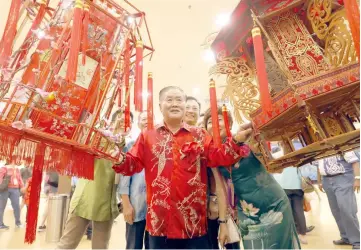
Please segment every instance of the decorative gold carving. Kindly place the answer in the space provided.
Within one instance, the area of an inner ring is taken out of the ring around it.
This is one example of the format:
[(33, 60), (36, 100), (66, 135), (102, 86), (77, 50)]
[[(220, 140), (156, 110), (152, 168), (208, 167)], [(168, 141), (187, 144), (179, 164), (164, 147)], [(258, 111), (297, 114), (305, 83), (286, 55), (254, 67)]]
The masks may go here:
[(316, 125), (313, 120), (311, 116), (312, 115), (309, 115), (306, 117), (309, 124), (311, 128), (312, 129), (314, 134), (320, 133), (319, 132)]
[(332, 0), (314, 0), (308, 5), (307, 16), (311, 23), (313, 29), (318, 38), (324, 41), (325, 45), (325, 55), (329, 60), (332, 65), (336, 67), (356, 62), (357, 56), (354, 46), (351, 33), (348, 26), (345, 9), (338, 10), (333, 13), (332, 10)]
[(332, 137), (335, 136), (343, 134), (343, 133), (342, 129), (340, 125), (333, 115), (329, 114), (322, 116), (322, 121), (324, 125), (326, 132), (327, 130), (328, 135)]
[(223, 100), (228, 100), (234, 108), (234, 113), (236, 120), (240, 123), (244, 123), (246, 119), (250, 120), (249, 114), (254, 111), (260, 106), (259, 101), (259, 91), (256, 84), (253, 83), (254, 77), (252, 70), (248, 66), (243, 58), (228, 57), (221, 61), (211, 68), (209, 72), (209, 76), (216, 75), (227, 75), (227, 85), (222, 97)]

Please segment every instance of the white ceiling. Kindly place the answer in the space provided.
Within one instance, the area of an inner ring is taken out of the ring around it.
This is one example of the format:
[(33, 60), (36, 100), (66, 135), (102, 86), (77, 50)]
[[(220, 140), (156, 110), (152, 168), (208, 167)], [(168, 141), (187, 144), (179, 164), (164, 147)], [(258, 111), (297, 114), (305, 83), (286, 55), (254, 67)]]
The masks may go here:
[[(200, 45), (204, 42), (205, 37), (212, 32), (217, 31), (217, 27), (215, 23), (217, 15), (224, 13), (231, 13), (240, 0), (132, 0), (131, 1), (134, 5), (145, 12), (154, 46), (155, 52), (151, 62), (147, 61), (144, 62), (144, 83), (146, 83), (147, 72), (153, 72), (154, 80), (154, 110), (157, 118), (160, 115), (158, 107), (158, 91), (162, 88), (168, 85), (174, 85), (182, 87), (189, 95), (193, 95), (199, 99), (203, 105), (202, 112), (206, 109), (209, 90), (208, 85), (209, 80), (208, 71), (210, 64), (204, 61), (203, 56), (203, 51)], [(1, 1), (0, 20), (0, 35), (5, 25), (7, 16), (11, 1)], [(196, 95), (193, 94), (193, 88), (200, 88), (200, 92)], [(56, 2), (59, 0), (53, 0), (50, 2)], [(218, 97), (222, 94), (218, 92)], [(217, 84), (224, 84), (220, 82)]]

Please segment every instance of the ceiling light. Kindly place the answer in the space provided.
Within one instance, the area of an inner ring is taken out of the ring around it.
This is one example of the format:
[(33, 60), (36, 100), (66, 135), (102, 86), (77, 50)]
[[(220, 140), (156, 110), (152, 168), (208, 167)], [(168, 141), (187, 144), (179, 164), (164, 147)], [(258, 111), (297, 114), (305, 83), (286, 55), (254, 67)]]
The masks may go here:
[(230, 15), (225, 13), (223, 13), (221, 14), (216, 17), (216, 22), (215, 20), (217, 27), (217, 28), (221, 28), (227, 25), (230, 21)]
[(205, 50), (203, 57), (205, 61), (213, 63), (214, 61), (215, 63), (215, 56), (214, 52), (210, 49), (206, 49), (208, 50)]
[(128, 24), (133, 24), (135, 20), (133, 17), (129, 16), (128, 16), (127, 20)]

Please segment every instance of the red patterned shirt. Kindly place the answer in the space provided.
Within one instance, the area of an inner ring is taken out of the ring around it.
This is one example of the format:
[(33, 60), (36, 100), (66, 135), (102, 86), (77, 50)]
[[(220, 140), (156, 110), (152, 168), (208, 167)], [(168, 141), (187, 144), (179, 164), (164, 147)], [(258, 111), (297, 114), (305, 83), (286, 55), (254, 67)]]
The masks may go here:
[(242, 154), (242, 149), (230, 140), (223, 144), (221, 148), (215, 148), (212, 139), (205, 130), (184, 124), (180, 130), (174, 134), (163, 124), (158, 126), (153, 130), (143, 132), (129, 152), (126, 154), (124, 163), (113, 167), (116, 172), (125, 175), (132, 175), (139, 172), (145, 167), (145, 173), (147, 193), (147, 216), (146, 220), (147, 228), (151, 236), (164, 236), (175, 239), (187, 239), (206, 235), (207, 179), (206, 167), (229, 166), (237, 162)]

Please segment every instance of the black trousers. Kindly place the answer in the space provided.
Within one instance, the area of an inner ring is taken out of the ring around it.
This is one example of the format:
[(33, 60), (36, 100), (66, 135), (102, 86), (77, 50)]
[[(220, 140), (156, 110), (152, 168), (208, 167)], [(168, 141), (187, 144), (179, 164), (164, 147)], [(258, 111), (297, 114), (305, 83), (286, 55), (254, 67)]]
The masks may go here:
[(286, 189), (285, 191), (289, 199), (292, 209), (294, 219), (297, 231), (299, 234), (304, 235), (306, 234), (307, 227), (306, 226), (306, 221), (304, 213), (303, 205), (304, 197), (304, 192), (300, 189)]
[[(219, 249), (218, 235), (219, 229), (219, 224), (217, 220), (212, 220), (208, 219), (208, 232), (209, 244), (210, 244), (209, 248), (212, 249)], [(240, 242), (236, 242), (238, 243), (227, 244), (225, 245), (226, 249), (240, 249)]]
[(147, 231), (145, 229), (146, 224), (146, 220), (142, 220), (144, 221), (135, 222), (131, 225), (127, 223), (126, 224), (126, 249), (143, 249), (143, 241), (145, 249), (149, 249), (149, 235)]
[(190, 239), (167, 239), (166, 237), (152, 236), (150, 234), (149, 239), (149, 245), (150, 249), (209, 249), (209, 244), (208, 237), (207, 235)]

